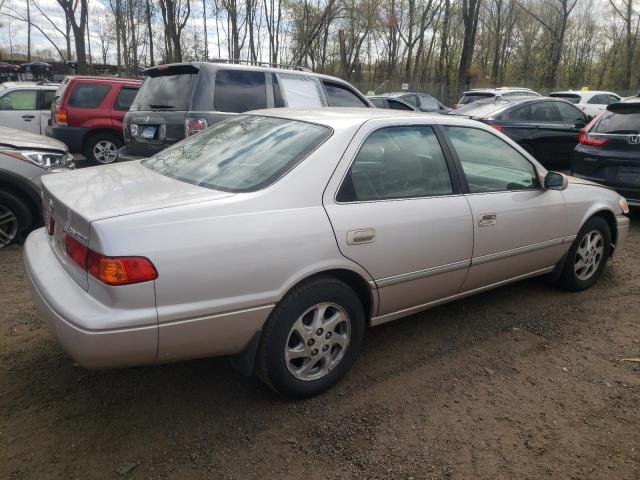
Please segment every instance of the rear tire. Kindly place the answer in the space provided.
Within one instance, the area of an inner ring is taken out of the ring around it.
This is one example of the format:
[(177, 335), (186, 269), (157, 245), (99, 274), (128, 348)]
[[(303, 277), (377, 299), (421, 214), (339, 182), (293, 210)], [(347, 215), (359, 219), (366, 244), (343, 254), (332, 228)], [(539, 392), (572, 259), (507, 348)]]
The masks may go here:
[(117, 150), (122, 147), (123, 143), (119, 137), (114, 134), (108, 133), (104, 133), (97, 133), (90, 136), (86, 141), (83, 150), (83, 154), (88, 161), (98, 164), (109, 164), (117, 161)]
[(562, 273), (559, 280), (559, 284), (572, 291), (579, 291), (589, 288), (596, 283), (602, 273), (610, 254), (611, 248), (611, 232), (608, 224), (602, 217), (594, 216), (583, 225), (567, 254)]
[(269, 387), (282, 395), (297, 398), (311, 397), (327, 390), (342, 379), (355, 360), (364, 337), (365, 327), (365, 316), (363, 307), (356, 293), (341, 281), (328, 277), (321, 277), (307, 282), (294, 289), (275, 307), (264, 328), (257, 357), (256, 373)]
[(27, 233), (33, 222), (33, 217), (27, 205), (18, 197), (8, 192), (0, 191), (0, 249), (12, 243), (20, 243), (23, 239), (23, 235)]

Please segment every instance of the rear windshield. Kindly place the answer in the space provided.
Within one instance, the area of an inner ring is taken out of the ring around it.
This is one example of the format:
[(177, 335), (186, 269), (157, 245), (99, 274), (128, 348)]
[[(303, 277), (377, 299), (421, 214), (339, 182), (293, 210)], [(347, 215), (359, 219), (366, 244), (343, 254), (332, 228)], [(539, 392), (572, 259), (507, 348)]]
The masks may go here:
[(492, 93), (486, 92), (475, 92), (473, 93), (465, 93), (461, 100), (458, 102), (462, 105), (471, 103), (483, 99), (490, 98), (496, 96)]
[(135, 99), (131, 106), (131, 110), (166, 110), (185, 111), (190, 109), (192, 95), (195, 84), (198, 77), (197, 73), (182, 73), (178, 74), (172, 74), (155, 76), (146, 78)]
[(610, 105), (604, 112), (596, 124), (593, 130), (594, 133), (627, 134), (635, 134), (640, 133), (640, 102), (634, 102), (630, 103), (615, 103), (615, 107)]
[(494, 99), (488, 99), (464, 105), (450, 112), (451, 115), (461, 115), (475, 117), (487, 117), (511, 104), (507, 101), (496, 98)]
[(242, 115), (219, 123), (163, 151), (151, 158), (142, 162), (145, 166), (161, 174), (196, 185), (213, 189), (232, 192), (245, 192), (258, 190), (267, 187), (273, 183), (308, 155), (332, 134), (329, 128), (309, 123), (277, 118), (246, 115)]
[(551, 96), (551, 97), (564, 99), (571, 102), (575, 104), (579, 103), (579, 102), (581, 98), (579, 95), (575, 94), (553, 93), (549, 95)]

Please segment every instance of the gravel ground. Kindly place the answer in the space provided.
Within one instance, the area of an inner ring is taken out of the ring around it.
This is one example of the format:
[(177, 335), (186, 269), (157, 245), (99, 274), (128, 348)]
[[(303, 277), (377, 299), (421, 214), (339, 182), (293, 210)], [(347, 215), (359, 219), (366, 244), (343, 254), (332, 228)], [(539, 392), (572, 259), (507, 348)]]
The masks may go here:
[(88, 371), (74, 365), (49, 335), (26, 290), (21, 247), (0, 249), (0, 479), (100, 479), (104, 478), (239, 479), (259, 478), (310, 479), (344, 478), (455, 479), (640, 479), (640, 364), (621, 360), (640, 356), (640, 214), (636, 210), (626, 251), (610, 262), (597, 286), (586, 292), (567, 293), (537, 280), (525, 281), (370, 330), (358, 362), (342, 383), (325, 395), (302, 402), (285, 401), (253, 379), (238, 376), (224, 359), (210, 359), (171, 365), (103, 371)]

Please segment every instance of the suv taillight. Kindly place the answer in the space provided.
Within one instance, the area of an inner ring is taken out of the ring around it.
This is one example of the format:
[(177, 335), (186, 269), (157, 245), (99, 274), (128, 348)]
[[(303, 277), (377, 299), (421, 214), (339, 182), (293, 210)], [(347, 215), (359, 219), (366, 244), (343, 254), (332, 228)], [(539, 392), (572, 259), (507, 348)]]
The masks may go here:
[(580, 144), (597, 147), (605, 146), (608, 142), (607, 138), (590, 137), (589, 132), (593, 127), (597, 120), (602, 114), (602, 112), (597, 115), (583, 128), (579, 130), (578, 140)]
[(55, 120), (57, 124), (62, 125), (68, 125), (68, 118), (66, 110), (63, 108), (59, 108), (55, 110)]
[(154, 280), (159, 277), (157, 271), (150, 260), (144, 257), (135, 256), (117, 257), (109, 257), (93, 251), (65, 232), (64, 237), (65, 252), (72, 261), (90, 275), (108, 285), (115, 286), (126, 285)]
[(187, 137), (191, 135), (207, 128), (208, 127), (208, 123), (206, 119), (202, 118), (191, 117), (185, 119), (185, 136)]

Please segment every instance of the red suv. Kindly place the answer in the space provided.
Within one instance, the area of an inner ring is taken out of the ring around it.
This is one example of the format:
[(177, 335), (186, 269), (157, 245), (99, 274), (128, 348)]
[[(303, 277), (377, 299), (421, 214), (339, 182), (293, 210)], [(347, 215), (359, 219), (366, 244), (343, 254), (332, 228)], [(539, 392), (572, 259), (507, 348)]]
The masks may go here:
[(63, 142), (68, 146), (71, 152), (82, 152), (89, 161), (106, 164), (116, 160), (118, 149), (123, 146), (122, 121), (125, 114), (129, 109), (142, 83), (138, 80), (87, 76), (68, 76), (63, 81), (57, 91), (51, 105), (51, 123), (46, 129), (47, 135)]

